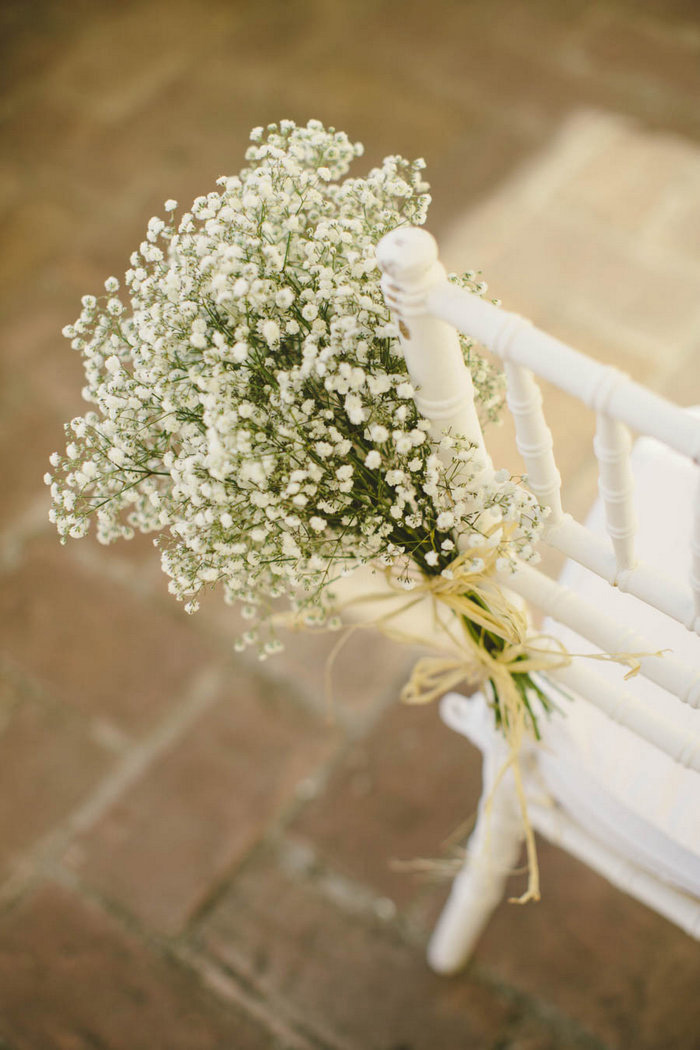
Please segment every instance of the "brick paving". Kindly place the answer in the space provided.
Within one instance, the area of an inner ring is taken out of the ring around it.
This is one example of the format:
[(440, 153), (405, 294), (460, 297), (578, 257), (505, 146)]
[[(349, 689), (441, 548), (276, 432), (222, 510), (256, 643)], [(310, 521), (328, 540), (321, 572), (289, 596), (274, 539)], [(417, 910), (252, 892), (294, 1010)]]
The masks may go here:
[[(81, 411), (79, 361), (59, 335), (82, 295), (125, 267), (128, 254), (165, 196), (187, 201), (240, 164), (249, 127), (272, 120), (316, 116), (365, 141), (369, 164), (389, 152), (426, 156), (434, 194), (431, 222), (450, 267), (480, 267), (503, 303), (682, 403), (700, 402), (700, 109), (700, 22), (693, 0), (461, 4), (418, 1), (226, 0), (6, 0), (0, 11), (0, 237), (0, 446), (4, 484), (0, 512), (0, 1046), (4, 1050), (564, 1050), (692, 1050), (699, 1045), (698, 945), (554, 848), (540, 846), (544, 901), (524, 909), (502, 904), (465, 975), (447, 980), (431, 975), (424, 963), (425, 940), (446, 893), (446, 881), (427, 881), (393, 863), (438, 855), (455, 828), (473, 812), (480, 784), (477, 752), (442, 726), (434, 709), (401, 709), (395, 701), (411, 655), (359, 631), (336, 661), (334, 710), (329, 715), (323, 686), (328, 639), (297, 637), (277, 664), (258, 665), (231, 654), (236, 615), (213, 596), (193, 619), (170, 599), (148, 539), (104, 550), (91, 541), (61, 549), (48, 525), (42, 476), (48, 455), (61, 441), (60, 422)], [(595, 494), (590, 418), (550, 389), (544, 402), (556, 435), (566, 503), (582, 513)], [(515, 467), (512, 433), (506, 425), (490, 438), (498, 462)]]

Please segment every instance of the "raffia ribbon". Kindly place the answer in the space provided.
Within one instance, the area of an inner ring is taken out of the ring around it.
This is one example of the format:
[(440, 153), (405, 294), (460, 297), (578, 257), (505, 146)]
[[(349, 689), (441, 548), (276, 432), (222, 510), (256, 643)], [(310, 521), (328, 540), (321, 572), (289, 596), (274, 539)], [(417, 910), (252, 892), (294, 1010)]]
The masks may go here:
[[(403, 702), (411, 704), (429, 703), (464, 682), (476, 687), (492, 681), (498, 700), (502, 728), (509, 754), (495, 781), (485, 807), (487, 816), (493, 795), (508, 770), (512, 770), (527, 852), (528, 882), (525, 894), (513, 899), (517, 904), (540, 899), (539, 869), (533, 829), (529, 819), (521, 766), (521, 754), (526, 735), (531, 732), (523, 699), (515, 683), (513, 675), (542, 673), (566, 666), (576, 657), (617, 662), (629, 667), (625, 680), (639, 672), (641, 657), (662, 653), (570, 653), (558, 639), (545, 635), (528, 635), (529, 625), (525, 610), (514, 605), (495, 578), (496, 546), (486, 537), (484, 543), (459, 554), (443, 574), (428, 577), (417, 569), (403, 571), (399, 580), (390, 569), (384, 571), (389, 590), (378, 594), (364, 594), (343, 604), (341, 612), (359, 604), (393, 601), (393, 606), (385, 615), (374, 615), (361, 624), (352, 625), (332, 650), (326, 668), (327, 696), (331, 696), (331, 670), (334, 660), (352, 632), (361, 627), (374, 627), (389, 637), (405, 644), (423, 646), (426, 639), (396, 628), (392, 622), (427, 598), (431, 600), (434, 622), (443, 641), (443, 655), (419, 657), (400, 695)], [(465, 619), (503, 640), (503, 648), (492, 653), (469, 633)], [(454, 615), (447, 621), (439, 612), (444, 607)], [(302, 626), (297, 619), (292, 626)]]
[[(533, 829), (528, 814), (520, 760), (525, 737), (531, 731), (522, 697), (514, 681), (513, 675), (542, 673), (566, 666), (576, 657), (621, 663), (629, 668), (625, 680), (639, 673), (641, 657), (662, 653), (570, 653), (559, 639), (545, 635), (528, 636), (528, 620), (524, 610), (515, 606), (494, 578), (496, 551), (490, 546), (484, 545), (461, 554), (450, 564), (447, 576), (422, 577), (412, 589), (412, 596), (429, 596), (433, 602), (435, 619), (450, 638), (454, 651), (441, 656), (430, 656), (419, 658), (401, 693), (401, 700), (410, 704), (429, 703), (462, 683), (479, 686), (491, 681), (497, 694), (503, 732), (508, 748), (508, 756), (496, 779), (485, 807), (487, 816), (493, 794), (508, 770), (512, 770), (527, 852), (528, 883), (525, 893), (513, 899), (517, 904), (540, 899), (539, 869)], [(500, 638), (504, 644), (502, 650), (491, 653), (468, 632), (463, 617)], [(454, 626), (447, 626), (437, 610), (444, 606), (458, 617), (463, 629), (459, 637), (455, 639)], [(469, 567), (476, 557), (484, 563), (477, 572)]]
[[(401, 691), (401, 701), (413, 704), (428, 703), (465, 682), (473, 686), (484, 685), (488, 680), (493, 683), (499, 704), (502, 728), (508, 748), (508, 757), (500, 771), (485, 807), (487, 818), (493, 794), (508, 769), (512, 770), (527, 851), (528, 881), (526, 892), (516, 900), (520, 903), (540, 898), (539, 870), (534, 834), (528, 814), (520, 761), (527, 726), (525, 706), (513, 679), (513, 673), (528, 674), (564, 665), (571, 659), (562, 646), (554, 640), (554, 650), (543, 648), (536, 651), (527, 643), (528, 623), (526, 613), (514, 605), (493, 578), (496, 556), (495, 547), (484, 545), (461, 554), (449, 565), (448, 574), (412, 580), (411, 602), (429, 596), (433, 605), (433, 615), (452, 651), (442, 655), (421, 657), (416, 663), (409, 679)], [(501, 650), (491, 653), (471, 635), (466, 627), (465, 619), (501, 639), (504, 644)], [(440, 607), (447, 608), (457, 618), (448, 623), (440, 615)], [(479, 570), (471, 568), (476, 558), (481, 562)], [(393, 590), (397, 588), (396, 582), (389, 580)], [(455, 636), (457, 624), (463, 629)], [(380, 619), (377, 624), (381, 630), (384, 626)]]

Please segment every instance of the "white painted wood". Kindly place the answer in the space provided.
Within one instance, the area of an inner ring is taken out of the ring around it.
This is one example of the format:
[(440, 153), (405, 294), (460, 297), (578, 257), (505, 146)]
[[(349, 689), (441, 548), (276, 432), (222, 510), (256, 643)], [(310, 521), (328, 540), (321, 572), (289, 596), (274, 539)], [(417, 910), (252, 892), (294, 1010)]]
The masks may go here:
[[(653, 437), (700, 463), (700, 422), (689, 413), (647, 390), (615, 369), (588, 358), (533, 326), (523, 319), (445, 282), (433, 284), (425, 294), (425, 305), (435, 316), (452, 322), (457, 329), (478, 340), (508, 363), (522, 366), (580, 400), (599, 415), (607, 417), (617, 426), (624, 424)], [(640, 586), (650, 582), (648, 574), (633, 575), (636, 566), (629, 550), (631, 539), (626, 535), (631, 524), (627, 519), (623, 502), (615, 507), (618, 485), (625, 486), (624, 467), (611, 464), (610, 474), (620, 474), (619, 480), (610, 479), (609, 486), (612, 529), (617, 531), (620, 518), (619, 551), (623, 561), (617, 576), (617, 585), (633, 591), (643, 600), (656, 604), (658, 593), (665, 609), (691, 629), (700, 630), (700, 618), (696, 615), (689, 617), (685, 585), (681, 588), (670, 581), (665, 584), (657, 577), (652, 587)], [(581, 540), (579, 532), (579, 543), (565, 552), (595, 570), (597, 552)], [(554, 518), (544, 538), (550, 543), (549, 532), (557, 529), (562, 520)], [(618, 429), (611, 439), (613, 445), (622, 440)], [(628, 486), (624, 500), (629, 501)]]
[(691, 541), (691, 587), (693, 595), (693, 601), (695, 620), (695, 630), (700, 634), (700, 477), (696, 485), (694, 504), (694, 514), (693, 533)]
[(690, 587), (643, 563), (636, 564), (634, 568), (623, 570), (618, 569), (614, 551), (599, 537), (593, 534), (568, 514), (564, 514), (562, 520), (546, 531), (545, 542), (587, 568), (623, 592), (631, 594), (669, 616), (691, 630), (696, 626), (696, 616), (693, 598)]
[[(586, 601), (574, 592), (531, 566), (521, 564), (514, 573), (499, 573), (499, 580), (506, 587), (549, 614), (554, 619), (590, 641), (604, 653), (620, 653), (651, 654), (657, 651), (654, 640), (643, 636), (609, 616), (597, 606)], [(700, 708), (700, 668), (686, 664), (666, 652), (663, 656), (643, 655), (639, 657), (640, 673), (692, 708)]]
[[(700, 773), (700, 735), (676, 724), (659, 711), (641, 701), (629, 688), (621, 686), (614, 687), (583, 660), (575, 660), (569, 665), (548, 672), (548, 678), (558, 682), (573, 694), (584, 697), (614, 722), (629, 729), (669, 756), (675, 763)], [(566, 703), (562, 703), (563, 709), (566, 713)]]
[(678, 926), (691, 936), (700, 939), (700, 901), (696, 896), (682, 892), (631, 862), (618, 852), (587, 832), (560, 808), (546, 807), (533, 802), (529, 807), (530, 818), (536, 831), (596, 871), (621, 890), (640, 901)]
[[(520, 447), (537, 496), (553, 509), (545, 533), (545, 541), (630, 593), (663, 610), (690, 629), (700, 630), (700, 619), (688, 583), (668, 579), (635, 562), (632, 547), (633, 523), (629, 508), (631, 487), (624, 459), (625, 423), (700, 461), (700, 423), (687, 412), (652, 393), (614, 369), (591, 360), (529, 324), (525, 320), (448, 283), (437, 259), (437, 248), (432, 237), (423, 230), (401, 229), (382, 239), (376, 254), (385, 275), (383, 285), (387, 299), (407, 334), (407, 364), (418, 390), (417, 403), (421, 411), (434, 421), (434, 433), (443, 425), (463, 432), (483, 449), (483, 440), (474, 408), (467, 408), (471, 392), (457, 376), (465, 371), (454, 332), (435, 319), (450, 320), (456, 329), (481, 342), (504, 359)], [(601, 480), (607, 493), (615, 556), (612, 560), (598, 538), (587, 536), (582, 527), (561, 513), (558, 477), (532, 373), (541, 376), (584, 402), (608, 422), (601, 422), (597, 446), (604, 462)]]
[(463, 435), (480, 449), (486, 466), (490, 464), (474, 401), (474, 392), (471, 377), (466, 367), (456, 331), (452, 326), (429, 315), (425, 309), (425, 295), (435, 284), (446, 280), (445, 269), (438, 263), (436, 242), (426, 231), (398, 229), (385, 237), (377, 247), (377, 260), (384, 274), (382, 285), (386, 300), (398, 319), (401, 345), (414, 389), (416, 405), (423, 416), (431, 422), (433, 435), (437, 437), (447, 431)]
[(620, 422), (605, 414), (598, 414), (594, 449), (599, 465), (599, 490), (605, 506), (608, 532), (612, 541), (618, 572), (635, 568), (634, 539), (636, 524), (632, 498), (634, 484), (629, 464), (631, 441), (628, 429)]
[[(445, 433), (461, 435), (478, 448), (484, 468), (477, 478), (492, 471), (492, 464), (486, 448), (477, 412), (471, 375), (466, 367), (458, 336), (453, 327), (425, 312), (425, 295), (435, 283), (446, 280), (445, 270), (438, 261), (436, 242), (426, 231), (413, 229), (397, 229), (383, 239), (377, 247), (377, 260), (383, 273), (382, 286), (386, 300), (398, 322), (400, 342), (415, 392), (414, 398), (419, 411), (431, 424), (431, 437), (438, 439)], [(457, 467), (455, 474), (457, 480), (461, 470), (472, 473), (474, 464)], [(447, 449), (440, 455), (451, 465), (451, 453)]]
[(520, 364), (579, 400), (596, 412), (606, 413), (631, 427), (634, 431), (651, 436), (700, 463), (700, 429), (696, 419), (675, 405), (630, 379), (616, 369), (591, 360), (559, 340), (536, 328), (522, 318), (445, 281), (432, 286), (425, 296), (425, 306), (431, 314), (451, 324), (458, 330), (476, 340), (505, 360)]
[[(575, 791), (580, 788), (585, 802), (593, 809), (594, 833), (578, 822), (562, 806), (543, 800), (543, 786), (536, 776), (529, 778), (528, 812), (534, 829), (554, 844), (566, 850), (621, 889), (679, 926), (693, 937), (700, 938), (700, 900), (691, 888), (684, 890), (653, 874), (616, 850), (614, 843), (626, 821), (634, 849), (650, 832), (601, 795), (590, 781), (580, 785), (573, 781)], [(495, 907), (490, 891), (485, 899), (470, 891), (467, 876), (463, 873), (458, 878), (429, 944), (428, 958), (432, 967), (440, 973), (453, 973), (466, 962), (474, 945)], [(489, 708), (483, 694), (477, 693), (468, 698), (451, 692), (440, 701), (441, 714), (446, 724), (482, 750), (491, 746), (488, 737)], [(697, 887), (700, 877), (697, 872), (700, 856), (687, 854), (681, 858), (680, 868), (686, 867), (680, 881)], [(660, 860), (662, 869), (667, 855), (676, 848), (671, 840), (654, 841), (658, 858), (653, 855), (646, 860), (653, 866)], [(460, 907), (470, 913), (469, 925), (461, 926)], [(523, 757), (525, 769), (535, 758), (533, 751)], [(607, 823), (605, 841), (600, 840), (600, 826)], [(463, 872), (468, 872), (472, 863), (470, 850)], [(480, 813), (487, 795), (484, 790)], [(514, 831), (509, 828), (507, 842)]]
[[(511, 776), (505, 776), (496, 784), (506, 755), (503, 747), (488, 746), (483, 753), (483, 788), (475, 828), (469, 840), (466, 860), (461, 871), (454, 880), (449, 898), (432, 935), (428, 949), (428, 961), (435, 971), (446, 974), (454, 973), (464, 965), (503, 895), (506, 880), (515, 869), (523, 838), (522, 822), (514, 783)], [(466, 714), (466, 725), (479, 736), (478, 722), (487, 725), (490, 717), (482, 697), (480, 703), (471, 704)], [(454, 717), (460, 719), (460, 712), (457, 706)]]
[(506, 361), (505, 366), (507, 389), (507, 403), (515, 424), (517, 447), (525, 462), (528, 478), (528, 485), (537, 498), (539, 503), (550, 508), (550, 526), (562, 521), (561, 488), (561, 479), (554, 460), (552, 434), (545, 421), (542, 409), (542, 396), (531, 371), (511, 361)]
[[(514, 315), (448, 283), (438, 262), (436, 245), (424, 231), (402, 229), (384, 239), (378, 250), (387, 301), (401, 323), (403, 342), (420, 409), (433, 421), (435, 435), (446, 422), (470, 435), (476, 413), (467, 406), (471, 390), (459, 373), (465, 369), (451, 326), (500, 355), (507, 373), (508, 401), (533, 493), (552, 510), (544, 541), (592, 571), (620, 603), (631, 602), (648, 617), (664, 614), (666, 624), (700, 629), (700, 488), (696, 497), (690, 580), (668, 578), (665, 564), (678, 561), (675, 545), (663, 554), (664, 526), (676, 520), (678, 489), (655, 518), (660, 530), (651, 547), (656, 564), (634, 558), (635, 522), (627, 427), (655, 438), (682, 455), (700, 463), (700, 420), (607, 366), (593, 361)], [(682, 792), (700, 790), (700, 659), (641, 655), (641, 676), (623, 684), (623, 669), (574, 661), (548, 675), (573, 695), (567, 718), (554, 716), (545, 726), (545, 748), (529, 748), (521, 757), (532, 825), (612, 881), (695, 936), (700, 936), (700, 833)], [(512, 787), (500, 782), (498, 804), (488, 821), (485, 800), (503, 757), (503, 741), (492, 726), (484, 697), (463, 698), (452, 694), (440, 706), (446, 723), (473, 740), (484, 751), (484, 794), (468, 857), (430, 944), (429, 959), (435, 969), (450, 973), (465, 961), (502, 891), (506, 870), (512, 865), (521, 836)], [(594, 448), (600, 465), (600, 486), (611, 544), (561, 510), (559, 477), (535, 379), (538, 375), (580, 400), (599, 416)], [(653, 654), (670, 635), (658, 626), (647, 636), (633, 628), (635, 615), (606, 614), (606, 601), (586, 601), (575, 591), (524, 565), (499, 579), (515, 593), (543, 609), (563, 627), (567, 641), (589, 640), (603, 652)], [(585, 744), (586, 711), (595, 716), (593, 742), (612, 746), (616, 776), (602, 783), (596, 750), (593, 781), (575, 750)], [(666, 825), (651, 824), (638, 798), (651, 775), (654, 802), (663, 802)], [(697, 653), (697, 636), (684, 634), (679, 650)], [(485, 843), (496, 866), (486, 864)], [(689, 497), (684, 484), (679, 498)]]
[[(700, 855), (700, 783), (697, 773), (670, 759), (663, 747), (648, 743), (639, 725), (630, 731), (612, 723), (597, 705), (597, 691), (568, 687), (574, 694), (587, 700), (565, 705), (565, 718), (548, 720), (543, 730), (546, 750), (562, 753), (564, 739), (574, 743), (587, 768), (622, 805), (681, 841), (689, 849)], [(686, 568), (691, 531), (691, 505), (687, 498), (698, 469), (685, 458), (648, 438), (636, 442), (631, 461), (636, 482), (635, 507), (639, 521), (637, 548), (639, 557), (680, 576)], [(558, 581), (617, 621), (629, 627), (687, 665), (700, 669), (700, 639), (664, 614), (611, 586), (574, 562), (567, 562)], [(613, 692), (627, 691), (687, 739), (689, 747), (700, 735), (700, 710), (691, 708), (641, 674), (624, 682), (620, 665), (582, 659), (573, 665), (602, 679)], [(555, 634), (571, 652), (596, 652), (599, 648), (554, 620), (544, 620), (542, 632)], [(606, 529), (603, 502), (598, 499), (586, 519), (586, 527), (603, 537)]]

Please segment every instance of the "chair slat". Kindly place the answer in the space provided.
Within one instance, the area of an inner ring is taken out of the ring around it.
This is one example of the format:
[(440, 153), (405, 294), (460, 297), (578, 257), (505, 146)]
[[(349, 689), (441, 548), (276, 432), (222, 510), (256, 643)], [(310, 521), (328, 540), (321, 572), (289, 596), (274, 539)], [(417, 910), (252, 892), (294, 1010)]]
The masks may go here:
[(561, 491), (561, 478), (554, 459), (552, 434), (545, 421), (542, 409), (542, 394), (530, 370), (512, 362), (506, 362), (505, 367), (508, 406), (514, 418), (517, 446), (526, 466), (528, 477), (528, 486), (536, 496), (540, 505), (550, 507), (550, 521), (553, 525), (562, 519)]
[(637, 525), (633, 502), (634, 483), (629, 462), (631, 443), (629, 432), (625, 425), (605, 414), (598, 414), (594, 448), (599, 466), (599, 489), (605, 508), (607, 528), (614, 550), (618, 570), (629, 570), (635, 566), (634, 539)]
[(700, 634), (700, 477), (696, 486), (694, 503), (693, 532), (691, 543), (691, 588), (693, 593), (695, 618), (695, 630)]
[(547, 675), (585, 699), (612, 720), (628, 729), (665, 753), (679, 765), (700, 772), (700, 736), (676, 725), (626, 689), (611, 685), (609, 681), (579, 661), (575, 661), (567, 666), (550, 671)]
[[(651, 654), (655, 652), (654, 643), (630, 630), (602, 612), (599, 607), (583, 600), (578, 594), (528, 565), (520, 564), (515, 572), (497, 574), (501, 583), (545, 611), (555, 619), (586, 639), (606, 653), (624, 653)], [(666, 653), (662, 656), (646, 655), (639, 657), (640, 669), (643, 675), (693, 708), (700, 708), (700, 672)]]
[(622, 592), (631, 594), (690, 629), (697, 627), (693, 596), (689, 587), (679, 583), (644, 563), (637, 563), (632, 569), (619, 570), (614, 553), (603, 539), (565, 513), (561, 522), (547, 530), (544, 540), (547, 544), (588, 569)]

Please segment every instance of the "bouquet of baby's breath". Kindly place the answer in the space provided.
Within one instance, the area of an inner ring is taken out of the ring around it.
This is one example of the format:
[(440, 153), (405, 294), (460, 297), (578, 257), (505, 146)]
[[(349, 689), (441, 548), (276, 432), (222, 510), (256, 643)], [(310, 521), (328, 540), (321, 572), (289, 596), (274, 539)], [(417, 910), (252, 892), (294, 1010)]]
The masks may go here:
[[(239, 603), (250, 625), (236, 645), (257, 647), (261, 659), (283, 647), (272, 618), (285, 596), (297, 621), (312, 625), (333, 624), (333, 581), (364, 564), (379, 565), (397, 581), (453, 578), (456, 561), (477, 579), (487, 553), (490, 568), (529, 558), (542, 513), (531, 495), (502, 472), (484, 482), (477, 450), (457, 435), (431, 440), (429, 422), (418, 414), (395, 327), (383, 300), (374, 246), (392, 228), (424, 223), (429, 200), (421, 162), (390, 156), (363, 178), (345, 177), (351, 161), (363, 151), (344, 134), (312, 121), (303, 129), (285, 121), (252, 132), (246, 167), (237, 175), (218, 179), (219, 189), (200, 198), (175, 222), (176, 201), (165, 201), (166, 218), (153, 218), (126, 274), (124, 295), (116, 278), (107, 279), (105, 297), (84, 296), (81, 317), (63, 331), (86, 362), (84, 398), (95, 407), (67, 425), (67, 451), (51, 458), (52, 517), (62, 537), (83, 537), (93, 519), (101, 542), (155, 531), (171, 592), (194, 612), (201, 589), (221, 584), (226, 602)], [(464, 339), (462, 344), (484, 423), (497, 417), (501, 402), (501, 379)], [(507, 643), (484, 622), (462, 615), (462, 627), (484, 654), (498, 654)], [(527, 673), (517, 674), (517, 664), (509, 670), (535, 729), (531, 701), (539, 692)], [(495, 677), (491, 686), (497, 723), (505, 721)], [(470, 274), (458, 279), (478, 295), (486, 289)], [(472, 609), (487, 605), (476, 592)]]

